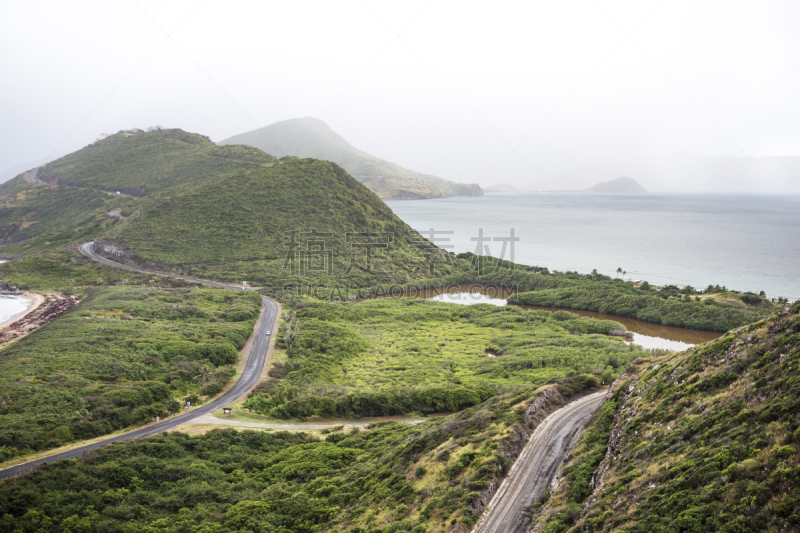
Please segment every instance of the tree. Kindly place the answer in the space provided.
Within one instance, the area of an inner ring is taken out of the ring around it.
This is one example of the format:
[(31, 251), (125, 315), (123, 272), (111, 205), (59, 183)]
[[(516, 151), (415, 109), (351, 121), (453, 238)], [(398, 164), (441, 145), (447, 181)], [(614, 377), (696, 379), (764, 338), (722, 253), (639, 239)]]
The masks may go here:
[(73, 419), (78, 421), (79, 423), (83, 423), (92, 420), (92, 416), (88, 409), (84, 408), (80, 408), (74, 412)]
[(206, 365), (202, 365), (199, 370), (199, 374), (195, 378), (200, 380), (203, 387), (205, 388), (206, 384), (210, 379), (212, 374), (212, 370)]
[(622, 273), (623, 281), (625, 277), (627, 273), (628, 272), (624, 271)]
[(617, 275), (619, 275), (623, 272), (622, 268), (617, 268), (616, 271)]

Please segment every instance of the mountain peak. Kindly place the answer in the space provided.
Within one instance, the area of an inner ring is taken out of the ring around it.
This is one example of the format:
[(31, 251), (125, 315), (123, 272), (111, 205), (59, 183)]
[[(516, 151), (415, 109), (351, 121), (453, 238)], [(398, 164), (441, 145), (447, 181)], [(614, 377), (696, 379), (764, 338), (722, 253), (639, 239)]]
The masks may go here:
[(456, 183), (437, 177), (413, 171), (371, 155), (354, 147), (322, 121), (311, 116), (281, 121), (259, 129), (233, 136), (217, 143), (221, 145), (245, 144), (262, 150), (277, 157), (292, 156), (325, 160), (338, 164), (346, 170), (357, 180), (363, 183), (380, 197), (386, 199), (413, 199), (455, 196), (474, 196), (483, 194), (478, 185)]

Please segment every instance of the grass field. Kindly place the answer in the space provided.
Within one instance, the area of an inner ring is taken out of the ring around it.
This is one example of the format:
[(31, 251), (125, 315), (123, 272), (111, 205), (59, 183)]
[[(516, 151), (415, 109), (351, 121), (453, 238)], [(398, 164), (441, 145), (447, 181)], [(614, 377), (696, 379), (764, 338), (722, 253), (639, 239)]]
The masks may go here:
[[(496, 394), (539, 385), (576, 373), (593, 373), (608, 382), (630, 361), (649, 353), (616, 337), (606, 336), (610, 331), (624, 328), (616, 322), (582, 318), (567, 312), (551, 313), (485, 305), (468, 306), (409, 299), (377, 299), (355, 304), (310, 303), (289, 316), (278, 340), (287, 350), (286, 363), (276, 363), (270, 373), (274, 379), (264, 384), (258, 393), (243, 405), (253, 411), (280, 418), (342, 418), (456, 411), (476, 404)], [(486, 350), (491, 350), (498, 356), (488, 357)]]

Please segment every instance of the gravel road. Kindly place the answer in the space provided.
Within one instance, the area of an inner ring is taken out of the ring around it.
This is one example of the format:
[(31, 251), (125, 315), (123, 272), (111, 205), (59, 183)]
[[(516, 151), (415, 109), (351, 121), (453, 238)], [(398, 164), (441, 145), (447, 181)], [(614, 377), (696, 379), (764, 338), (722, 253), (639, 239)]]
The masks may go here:
[(484, 517), (473, 530), (477, 533), (519, 533), (528, 531), (530, 526), (530, 515), (523, 515), (524, 508), (536, 501), (547, 487), (569, 451), (576, 435), (602, 402), (607, 392), (603, 391), (586, 396), (568, 404), (549, 415), (534, 431), (522, 452), (490, 503)]

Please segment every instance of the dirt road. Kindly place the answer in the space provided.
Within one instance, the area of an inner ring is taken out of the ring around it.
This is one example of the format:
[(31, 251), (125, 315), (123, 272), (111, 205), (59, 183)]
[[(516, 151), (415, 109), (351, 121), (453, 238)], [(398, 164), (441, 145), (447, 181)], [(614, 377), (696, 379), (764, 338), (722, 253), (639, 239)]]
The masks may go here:
[(510, 472), (493, 498), (484, 516), (473, 531), (480, 533), (515, 533), (528, 531), (530, 524), (530, 517), (523, 514), (524, 508), (536, 501), (547, 487), (569, 451), (576, 435), (602, 402), (607, 392), (603, 391), (579, 399), (559, 409), (546, 418), (535, 430)]

